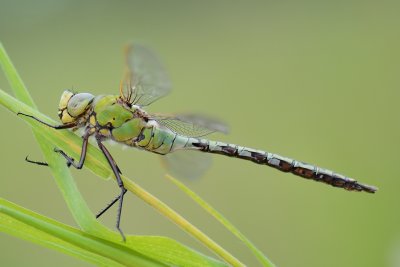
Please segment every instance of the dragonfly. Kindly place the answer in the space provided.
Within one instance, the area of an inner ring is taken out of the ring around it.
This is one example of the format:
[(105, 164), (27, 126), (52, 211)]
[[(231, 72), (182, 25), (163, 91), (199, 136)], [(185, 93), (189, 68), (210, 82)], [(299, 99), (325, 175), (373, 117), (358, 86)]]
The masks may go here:
[[(119, 87), (119, 95), (102, 95), (96, 96), (89, 93), (77, 93), (66, 89), (62, 94), (58, 108), (58, 116), (61, 121), (61, 125), (51, 125), (29, 114), (19, 113), (17, 114), (28, 117), (57, 130), (68, 129), (76, 130), (83, 129), (81, 154), (78, 161), (70, 157), (62, 150), (55, 148), (55, 151), (64, 157), (68, 165), (80, 169), (84, 166), (89, 140), (93, 136), (106, 159), (114, 175), (120, 190), (119, 194), (105, 207), (96, 215), (97, 219), (116, 203), (119, 203), (117, 215), (116, 227), (124, 240), (126, 239), (120, 225), (124, 196), (127, 191), (121, 178), (121, 171), (104, 143), (110, 139), (124, 145), (159, 154), (164, 156), (179, 151), (194, 151), (217, 154), (250, 161), (262, 165), (266, 165), (283, 172), (291, 173), (297, 176), (352, 191), (361, 191), (372, 193), (376, 191), (376, 187), (360, 183), (354, 179), (332, 171), (276, 154), (239, 145), (205, 139), (205, 136), (214, 132), (226, 132), (226, 126), (219, 122), (205, 117), (191, 114), (177, 115), (154, 114), (146, 112), (144, 108), (168, 94), (171, 89), (171, 83), (163, 64), (152, 50), (139, 44), (132, 44), (125, 50), (126, 69)], [(47, 163), (28, 160), (30, 162), (42, 165)]]

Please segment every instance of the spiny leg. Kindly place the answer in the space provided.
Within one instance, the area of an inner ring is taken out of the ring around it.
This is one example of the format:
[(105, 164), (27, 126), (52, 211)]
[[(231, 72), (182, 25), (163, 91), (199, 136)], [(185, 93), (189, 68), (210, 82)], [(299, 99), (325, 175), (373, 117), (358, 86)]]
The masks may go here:
[[(45, 122), (39, 119), (34, 116), (27, 114), (19, 112), (18, 111), (17, 116), (23, 115), (21, 116), (23, 116), (31, 118), (39, 122), (40, 123), (45, 125), (49, 127), (57, 130), (62, 129), (66, 129), (75, 127), (77, 124), (75, 122), (67, 124), (56, 125), (52, 125)], [(45, 162), (35, 161), (28, 159), (28, 155), (25, 159), (25, 161), (26, 161), (33, 164), (44, 166), (48, 166), (48, 163)], [(69, 168), (71, 164), (68, 160), (67, 165)]]
[[(28, 156), (26, 156), (25, 160), (26, 162), (42, 166), (48, 166), (50, 165), (46, 162), (36, 161), (28, 159)], [(67, 162), (67, 166), (68, 168), (72, 165), (71, 164), (70, 162)]]
[(42, 166), (49, 166), (47, 162), (34, 161), (27, 158), (29, 157), (27, 155), (25, 159), (26, 162)]
[[(54, 151), (61, 154), (67, 161), (67, 167), (73, 166), (78, 169), (80, 169), (83, 167), (87, 152), (88, 140), (90, 136), (89, 132), (86, 132), (83, 137), (82, 135), (83, 141), (81, 151), (80, 159), (78, 163), (79, 164), (76, 164), (74, 159), (70, 157), (63, 151), (56, 148), (55, 147)], [(25, 161), (26, 161), (33, 164), (44, 166), (49, 166), (47, 162), (34, 161), (29, 159), (28, 160), (28, 155), (25, 159)]]
[[(36, 161), (28, 159), (28, 156), (26, 156), (25, 161), (29, 163), (35, 164), (40, 166), (44, 166), (48, 167), (50, 165), (46, 162)], [(68, 161), (67, 164), (68, 169), (71, 165)]]
[[(120, 196), (121, 195), (117, 195), (108, 205), (97, 213), (96, 218), (98, 218), (103, 214), (110, 208), (119, 200)], [(116, 166), (119, 173), (119, 174), (123, 174), (122, 173), (119, 168), (117, 164), (116, 164), (114, 160), (113, 162)], [(124, 188), (125, 190), (124, 189), (124, 194), (128, 191)]]
[[(110, 208), (120, 199), (120, 195), (117, 195), (107, 206), (97, 213), (96, 218), (98, 218), (102, 215)], [(124, 195), (127, 191), (124, 187)]]
[(83, 136), (82, 135), (83, 141), (81, 151), (80, 159), (78, 163), (76, 164), (74, 159), (70, 157), (63, 151), (59, 149), (55, 148), (54, 151), (61, 154), (67, 161), (67, 166), (70, 167), (71, 165), (75, 167), (76, 169), (80, 169), (83, 167), (87, 152), (88, 140), (90, 136), (90, 132), (87, 130)]
[[(70, 157), (63, 151), (56, 148), (55, 147), (54, 151), (61, 154), (67, 161), (67, 166), (70, 167), (71, 165), (78, 169), (80, 169), (83, 167), (86, 156), (88, 143), (88, 139), (90, 135), (87, 131), (83, 137), (82, 135), (83, 141), (81, 151), (80, 159), (78, 163), (79, 164), (76, 164), (74, 159)], [(28, 156), (26, 156), (25, 161), (34, 164), (44, 166), (49, 166), (47, 162), (34, 161), (29, 159), (28, 160)]]
[[(98, 146), (102, 151), (108, 162), (116, 178), (119, 187), (120, 187), (121, 191), (120, 195), (109, 204), (104, 210), (104, 211), (108, 209), (118, 200), (119, 200), (119, 206), (117, 216), (116, 228), (120, 233), (125, 243), (126, 239), (125, 236), (120, 228), (120, 222), (122, 210), (123, 202), (124, 195), (127, 191), (123, 184), (122, 180), (120, 176), (120, 171), (113, 158), (107, 149), (102, 143), (101, 138), (100, 136), (96, 136)], [(104, 212), (101, 212), (100, 216)]]
[[(121, 195), (117, 195), (108, 205), (97, 213), (96, 218), (98, 218), (103, 214), (110, 208), (119, 200), (120, 196)], [(113, 163), (116, 167), (119, 173), (119, 174), (123, 174), (122, 173), (118, 166), (115, 162), (113, 158), (111, 158), (113, 161)], [(127, 191), (125, 188), (124, 195)]]

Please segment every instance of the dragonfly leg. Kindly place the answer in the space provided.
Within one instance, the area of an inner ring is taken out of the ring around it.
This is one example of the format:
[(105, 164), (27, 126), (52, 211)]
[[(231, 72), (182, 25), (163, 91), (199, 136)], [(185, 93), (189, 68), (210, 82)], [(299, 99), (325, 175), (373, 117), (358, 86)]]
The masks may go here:
[(70, 167), (71, 165), (78, 169), (80, 169), (83, 167), (87, 152), (88, 140), (90, 136), (90, 134), (88, 130), (83, 136), (82, 135), (83, 141), (81, 151), (80, 159), (78, 163), (75, 163), (75, 160), (67, 155), (65, 152), (59, 149), (55, 148), (54, 151), (61, 154), (67, 161), (67, 166)]
[(42, 166), (49, 166), (47, 162), (34, 161), (27, 158), (29, 157), (27, 155), (25, 159), (26, 162)]
[(77, 124), (76, 122), (66, 124), (56, 125), (55, 126), (47, 123), (39, 119), (34, 116), (27, 114), (19, 112), (17, 113), (18, 117), (20, 115), (28, 117), (33, 119), (45, 125), (54, 129), (65, 129), (72, 128), (78, 125)]
[[(96, 218), (98, 218), (102, 215), (110, 208), (120, 199), (120, 195), (117, 195), (108, 205), (99, 212), (97, 213)], [(127, 191), (125, 188), (124, 193), (124, 195)]]
[(125, 235), (123, 233), (120, 227), (120, 222), (122, 210), (123, 203), (123, 199), (126, 192), (127, 191), (123, 184), (120, 174), (121, 173), (118, 166), (117, 165), (111, 155), (107, 149), (102, 143), (101, 138), (100, 136), (96, 136), (98, 146), (102, 151), (108, 162), (116, 178), (119, 187), (120, 187), (121, 191), (119, 195), (101, 212), (97, 215), (99, 216), (105, 212), (107, 210), (115, 203), (119, 200), (119, 206), (117, 216), (116, 228), (120, 233), (122, 237), (124, 242), (126, 241)]
[[(34, 116), (27, 114), (19, 112), (18, 111), (17, 116), (23, 116), (31, 118), (49, 127), (57, 130), (60, 129), (66, 129), (75, 127), (77, 124), (75, 122), (67, 124), (58, 125), (54, 125), (56, 126), (47, 123), (39, 119)], [(44, 162), (28, 160), (28, 155), (24, 160), (30, 163), (39, 165), (44, 166), (48, 166), (48, 163)], [(68, 160), (67, 165), (69, 168), (71, 165), (70, 160)]]
[[(26, 162), (42, 166), (48, 166), (50, 165), (46, 162), (36, 161), (28, 159), (28, 156), (26, 156), (25, 160)], [(67, 162), (67, 167), (70, 167), (71, 165), (71, 163), (69, 162)]]

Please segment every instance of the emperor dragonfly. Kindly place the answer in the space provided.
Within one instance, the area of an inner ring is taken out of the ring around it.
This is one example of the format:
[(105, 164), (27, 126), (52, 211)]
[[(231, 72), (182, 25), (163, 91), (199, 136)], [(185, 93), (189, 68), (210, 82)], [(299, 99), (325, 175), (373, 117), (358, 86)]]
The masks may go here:
[[(118, 166), (105, 146), (103, 142), (110, 139), (122, 144), (159, 154), (166, 155), (179, 150), (192, 150), (218, 154), (248, 160), (258, 164), (267, 165), (284, 172), (288, 172), (301, 177), (321, 182), (351, 191), (362, 191), (373, 193), (377, 190), (375, 187), (359, 183), (353, 179), (326, 169), (268, 152), (232, 144), (205, 139), (202, 137), (216, 131), (224, 131), (225, 127), (221, 124), (196, 116), (179, 116), (159, 115), (147, 113), (143, 108), (169, 93), (171, 86), (166, 72), (161, 63), (152, 51), (140, 45), (132, 45), (126, 51), (127, 70), (124, 79), (120, 82), (120, 95), (105, 95), (95, 96), (89, 93), (75, 93), (68, 90), (64, 91), (59, 102), (58, 115), (63, 124), (54, 126), (46, 123), (31, 115), (19, 113), (55, 129), (84, 129), (83, 140), (80, 158), (78, 163), (61, 150), (54, 149), (67, 160), (67, 164), (81, 170), (84, 164), (89, 137), (94, 136), (100, 149), (106, 158), (112, 170), (121, 192), (95, 217), (99, 217), (119, 200), (119, 206), (116, 227), (125, 241), (124, 235), (120, 227), (120, 221), (124, 196), (126, 190), (120, 176), (121, 172)], [(27, 161), (42, 165), (47, 164), (29, 160)]]

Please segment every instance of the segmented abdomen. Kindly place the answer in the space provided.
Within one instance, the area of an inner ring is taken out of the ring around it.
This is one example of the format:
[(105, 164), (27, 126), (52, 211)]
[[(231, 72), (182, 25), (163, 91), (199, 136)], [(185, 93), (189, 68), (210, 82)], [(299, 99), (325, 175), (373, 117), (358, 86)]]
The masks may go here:
[(350, 191), (365, 191), (373, 194), (377, 189), (372, 186), (362, 184), (353, 179), (326, 169), (320, 168), (316, 166), (298, 161), (275, 154), (263, 151), (226, 143), (212, 141), (204, 139), (189, 138), (186, 147), (187, 148), (197, 149), (201, 151), (229, 156), (252, 161), (258, 164), (264, 164), (284, 172), (289, 172), (301, 177), (314, 180), (319, 182), (323, 182), (332, 186), (343, 188)]

